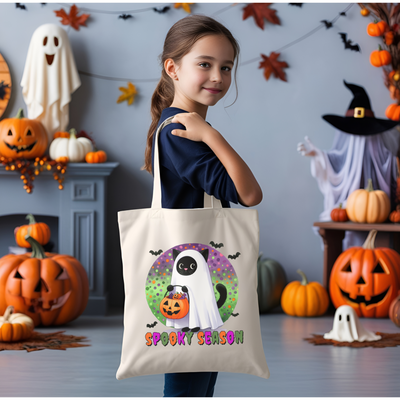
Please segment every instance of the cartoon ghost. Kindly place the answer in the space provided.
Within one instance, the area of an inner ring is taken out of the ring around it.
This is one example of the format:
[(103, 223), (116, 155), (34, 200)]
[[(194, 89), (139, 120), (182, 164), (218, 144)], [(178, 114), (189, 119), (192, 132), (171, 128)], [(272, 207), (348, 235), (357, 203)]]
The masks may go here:
[(331, 339), (343, 342), (344, 341), (350, 342), (357, 341), (361, 342), (368, 341), (373, 341), (380, 340), (382, 336), (376, 335), (363, 327), (355, 311), (351, 306), (343, 305), (336, 309), (334, 318), (333, 329), (329, 332), (324, 334), (324, 339)]
[(195, 332), (199, 330), (208, 328), (215, 329), (223, 325), (218, 309), (223, 305), (227, 297), (227, 291), (225, 285), (219, 284), (215, 287), (220, 292), (220, 297), (217, 304), (215, 297), (214, 291), (207, 262), (209, 250), (205, 249), (201, 251), (191, 250), (180, 251), (173, 249), (173, 253), (174, 263), (170, 285), (174, 287), (173, 291), (187, 291), (189, 300), (189, 311), (187, 315), (181, 319), (167, 319), (166, 326), (181, 329), (185, 332), (191, 330)]
[(37, 28), (32, 36), (21, 82), (23, 96), (28, 110), (28, 119), (38, 119), (46, 128), (50, 144), (56, 131), (65, 130), (69, 122), (69, 103), (71, 99), (71, 95), (81, 84), (66, 30), (54, 24), (46, 24)]

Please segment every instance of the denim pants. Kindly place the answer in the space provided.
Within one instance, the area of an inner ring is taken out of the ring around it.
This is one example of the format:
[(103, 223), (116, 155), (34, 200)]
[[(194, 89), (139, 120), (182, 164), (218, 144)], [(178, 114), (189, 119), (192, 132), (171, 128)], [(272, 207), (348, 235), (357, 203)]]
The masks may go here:
[(214, 388), (217, 378), (218, 372), (192, 372), (188, 373), (169, 373), (165, 375), (164, 397), (213, 397)]

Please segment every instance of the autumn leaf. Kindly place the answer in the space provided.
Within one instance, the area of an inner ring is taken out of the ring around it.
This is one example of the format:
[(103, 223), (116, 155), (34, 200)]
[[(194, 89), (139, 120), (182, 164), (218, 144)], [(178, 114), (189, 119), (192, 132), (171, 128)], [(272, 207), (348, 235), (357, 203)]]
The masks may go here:
[(136, 87), (130, 82), (128, 82), (128, 86), (127, 88), (123, 87), (119, 87), (119, 91), (120, 89), (123, 93), (124, 94), (120, 95), (117, 101), (117, 103), (120, 103), (127, 100), (128, 104), (129, 105), (133, 104), (134, 98), (137, 93)]
[(280, 53), (271, 52), (269, 58), (263, 54), (261, 54), (263, 61), (260, 62), (259, 68), (264, 68), (264, 75), (267, 81), (269, 79), (272, 72), (275, 77), (287, 82), (285, 73), (282, 68), (287, 68), (289, 67), (287, 63), (282, 61), (278, 61)]
[(280, 25), (280, 21), (276, 14), (277, 11), (268, 7), (273, 3), (251, 3), (242, 9), (244, 10), (243, 16), (243, 20), (244, 20), (251, 16), (254, 17), (256, 24), (262, 29), (264, 29), (264, 17), (268, 21), (274, 24)]
[(81, 26), (86, 26), (85, 22), (89, 18), (90, 14), (83, 14), (79, 16), (78, 15), (79, 10), (78, 9), (76, 5), (72, 5), (69, 14), (66, 13), (64, 9), (62, 9), (54, 11), (56, 15), (56, 16), (61, 18), (61, 23), (64, 25), (69, 25), (76, 30), (79, 30), (80, 25)]
[(193, 3), (175, 3), (174, 6), (174, 8), (178, 8), (182, 7), (187, 13), (191, 13), (190, 4), (195, 4)]

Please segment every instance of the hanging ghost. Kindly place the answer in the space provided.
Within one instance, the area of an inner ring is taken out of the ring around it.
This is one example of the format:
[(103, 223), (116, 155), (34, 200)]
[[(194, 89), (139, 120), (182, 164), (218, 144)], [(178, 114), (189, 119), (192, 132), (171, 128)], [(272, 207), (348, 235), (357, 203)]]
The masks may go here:
[(71, 95), (81, 84), (66, 30), (54, 24), (46, 24), (37, 28), (31, 38), (21, 83), (23, 96), (28, 109), (28, 119), (38, 119), (46, 128), (50, 143), (55, 132), (66, 130), (69, 122), (69, 103), (71, 99)]
[(218, 302), (216, 301), (212, 282), (207, 262), (209, 253), (208, 248), (202, 251), (190, 250), (179, 251), (174, 248), (173, 253), (174, 263), (170, 285), (174, 287), (174, 291), (187, 291), (189, 300), (189, 311), (186, 316), (180, 319), (166, 319), (166, 326), (181, 329), (185, 331), (191, 330), (196, 333), (199, 329), (216, 329), (224, 324), (219, 313), (219, 309), (223, 304), (227, 297), (227, 291), (224, 285), (218, 284), (216, 287), (220, 294)]
[(324, 334), (324, 338), (344, 342), (344, 341), (348, 342), (359, 341), (359, 342), (380, 340), (382, 337), (364, 328), (361, 323), (355, 311), (351, 306), (345, 305), (338, 307), (335, 313), (333, 325), (333, 329), (329, 332)]

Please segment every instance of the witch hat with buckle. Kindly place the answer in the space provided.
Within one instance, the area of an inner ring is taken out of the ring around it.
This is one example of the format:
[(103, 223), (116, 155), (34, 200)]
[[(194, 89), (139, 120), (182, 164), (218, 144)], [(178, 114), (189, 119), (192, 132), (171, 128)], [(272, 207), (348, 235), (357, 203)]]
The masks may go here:
[(344, 117), (336, 115), (323, 115), (322, 118), (338, 129), (344, 132), (357, 135), (365, 135), (363, 136), (378, 134), (393, 128), (400, 123), (397, 121), (375, 118), (373, 111), (372, 112), (369, 98), (364, 88), (353, 84), (349, 84), (345, 81), (343, 81), (346, 87), (351, 90), (354, 96)]

